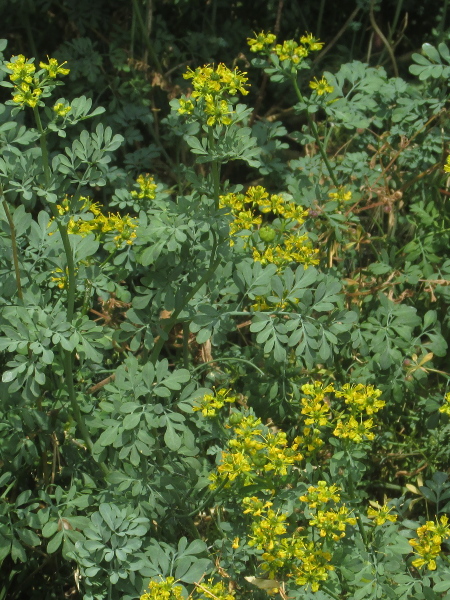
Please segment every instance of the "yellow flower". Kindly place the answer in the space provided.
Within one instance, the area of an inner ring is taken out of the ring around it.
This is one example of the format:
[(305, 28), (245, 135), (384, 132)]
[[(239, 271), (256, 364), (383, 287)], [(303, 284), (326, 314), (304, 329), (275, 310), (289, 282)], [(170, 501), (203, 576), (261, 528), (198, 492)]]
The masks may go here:
[(321, 42), (310, 34), (306, 34), (300, 38), (300, 42), (303, 44), (308, 45), (311, 51), (314, 51), (321, 50), (324, 45), (325, 44)]
[(389, 507), (385, 504), (381, 506), (377, 504), (375, 508), (369, 507), (367, 514), (368, 518), (374, 520), (377, 526), (381, 526), (388, 521), (392, 522), (396, 522), (398, 516), (396, 515), (389, 514), (393, 507)]
[(32, 76), (35, 71), (35, 67), (34, 64), (28, 62), (26, 58), (22, 55), (17, 55), (19, 56), (12, 57), (11, 61), (5, 65), (8, 69), (12, 71), (12, 74), (9, 76), (11, 81), (20, 81), (24, 83), (31, 84), (33, 80)]
[(299, 498), (302, 501), (308, 503), (310, 508), (315, 508), (331, 501), (337, 503), (340, 499), (340, 487), (333, 484), (328, 486), (326, 482), (322, 480), (317, 482), (317, 486), (310, 486), (307, 491), (307, 493)]
[[(449, 416), (450, 416), (450, 392), (448, 392), (445, 396), (444, 398), (445, 404), (439, 408), (439, 412), (440, 412)], [(449, 168), (449, 173), (450, 171), (450, 166)]]
[(226, 402), (231, 403), (236, 402), (237, 398), (236, 396), (229, 396), (232, 390), (220, 389), (214, 394), (206, 394), (199, 400), (199, 404), (192, 408), (193, 411), (201, 411), (204, 417), (213, 417), (217, 416), (219, 410), (224, 406)]
[(140, 189), (139, 192), (135, 190), (131, 191), (131, 196), (136, 199), (148, 199), (153, 200), (156, 196), (157, 183), (156, 185), (154, 179), (150, 174), (140, 174), (136, 181)]
[(338, 188), (337, 192), (331, 192), (328, 194), (329, 198), (338, 201), (348, 201), (352, 199), (352, 193), (351, 191), (347, 191), (345, 187), (341, 186), (342, 187)]
[(450, 155), (449, 155), (446, 160), (446, 164), (444, 166), (444, 171), (448, 173), (450, 173)]
[(267, 33), (267, 34), (263, 31), (258, 34), (255, 33), (255, 38), (247, 38), (247, 42), (252, 52), (261, 52), (267, 49), (267, 47), (273, 44), (276, 39), (276, 35), (271, 33)]
[(179, 101), (180, 106), (178, 109), (178, 113), (181, 114), (192, 114), (194, 110), (194, 104), (191, 100), (187, 100), (182, 98)]
[(234, 590), (230, 593), (227, 589), (224, 581), (221, 581), (213, 585), (213, 580), (209, 579), (207, 583), (206, 582), (200, 583), (196, 583), (196, 591), (201, 595), (195, 596), (196, 600), (234, 600)]
[(321, 77), (323, 78), (319, 80), (316, 78), (309, 83), (310, 88), (316, 91), (317, 95), (321, 96), (325, 94), (331, 93), (334, 91), (334, 87), (330, 85), (325, 77)]
[(337, 437), (343, 439), (348, 439), (356, 443), (362, 443), (365, 439), (372, 440), (376, 437), (370, 430), (374, 427), (373, 420), (369, 419), (358, 422), (353, 415), (346, 421), (339, 420), (336, 427), (332, 433)]
[(316, 516), (308, 522), (309, 524), (318, 528), (320, 536), (330, 538), (334, 541), (337, 541), (345, 536), (346, 524), (356, 525), (356, 519), (350, 516), (350, 513), (347, 507), (341, 506), (338, 511), (332, 509), (327, 511), (318, 510)]
[(183, 593), (182, 595), (183, 588), (174, 584), (175, 581), (173, 577), (168, 577), (160, 582), (150, 581), (148, 588), (150, 590), (141, 596), (139, 600), (183, 600)]
[(289, 60), (295, 64), (299, 64), (303, 58), (307, 57), (309, 53), (308, 49), (306, 47), (299, 45), (293, 40), (287, 40), (280, 44), (275, 45), (275, 52), (281, 61)]
[(48, 58), (49, 63), (40, 62), (39, 66), (47, 71), (47, 75), (51, 78), (55, 78), (59, 75), (63, 76), (67, 75), (70, 71), (69, 69), (63, 67), (64, 64), (67, 64), (67, 60), (60, 65), (59, 66), (57, 59), (53, 58)]
[(54, 105), (53, 109), (59, 116), (64, 117), (71, 111), (71, 106), (66, 106), (62, 103), (58, 103)]
[(27, 83), (21, 83), (20, 85), (15, 87), (14, 90), (13, 101), (18, 104), (30, 106), (32, 109), (38, 104), (40, 95), (42, 94), (42, 89), (38, 88), (38, 87), (32, 90)]
[(228, 104), (226, 100), (215, 100), (211, 94), (207, 94), (205, 97), (205, 114), (210, 115), (207, 120), (207, 125), (212, 126), (216, 124), (230, 125), (232, 122), (232, 118), (228, 115), (231, 115), (233, 111), (230, 111)]
[(371, 415), (377, 412), (385, 406), (385, 401), (378, 399), (382, 392), (381, 390), (375, 388), (371, 385), (356, 384), (347, 384), (342, 385), (342, 390), (335, 392), (336, 397), (341, 397), (345, 398), (345, 403), (356, 409), (358, 411), (365, 411), (367, 415)]

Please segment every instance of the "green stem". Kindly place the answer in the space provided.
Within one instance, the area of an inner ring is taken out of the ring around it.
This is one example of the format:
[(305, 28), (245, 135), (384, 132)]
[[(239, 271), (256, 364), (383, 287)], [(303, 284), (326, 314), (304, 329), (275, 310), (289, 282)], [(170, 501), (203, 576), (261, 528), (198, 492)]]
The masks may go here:
[[(311, 116), (307, 108), (306, 114), (309, 126), (312, 132), (318, 147), (321, 155), (324, 161), (331, 179), (336, 187), (339, 187), (339, 184), (330, 163), (320, 138), (318, 131), (317, 125)], [(300, 102), (305, 103), (305, 101), (302, 95), (298, 85), (296, 76), (295, 74), (292, 78), (294, 89), (298, 98)]]
[(250, 366), (257, 370), (261, 375), (265, 375), (264, 371), (263, 371), (258, 367), (249, 361), (248, 360), (236, 357), (230, 358), (224, 357), (226, 358), (219, 358), (203, 363), (192, 370), (191, 373), (193, 373), (203, 368), (204, 368), (210, 364), (221, 362), (232, 362), (234, 361), (241, 362)]
[[(73, 319), (74, 311), (76, 284), (76, 278), (73, 254), (67, 229), (61, 222), (59, 213), (55, 204), (49, 202), (48, 205), (57, 224), (62, 241), (67, 263), (68, 277), (67, 312), (67, 320), (70, 324)], [(47, 144), (46, 143), (46, 134), (43, 128), (38, 108), (34, 107), (34, 114), (38, 131), (40, 135), (40, 143), (42, 155), (44, 175), (47, 186), (50, 182), (50, 171)]]
[[(218, 161), (212, 161), (211, 166), (211, 172), (213, 183), (213, 193), (215, 210), (217, 211), (219, 208), (220, 184), (220, 165)], [(210, 127), (208, 133), (209, 149), (213, 152), (215, 145), (213, 127)]]
[(321, 27), (323, 18), (325, 4), (325, 0), (321, 0), (319, 11), (318, 20), (316, 28), (315, 35), (318, 38), (320, 38)]
[(322, 588), (325, 593), (329, 595), (329, 596), (335, 600), (341, 600), (341, 598), (328, 589), (326, 586), (323, 586)]
[(16, 235), (14, 223), (11, 214), (9, 210), (8, 204), (3, 194), (3, 189), (0, 185), (0, 195), (3, 199), (2, 204), (9, 224), (11, 235), (11, 240), (13, 260), (16, 281), (17, 287), (17, 294), (19, 299), (23, 302), (23, 294), (20, 277), (20, 273), (18, 256)]
[(178, 517), (185, 518), (189, 518), (198, 514), (203, 508), (207, 506), (211, 498), (219, 493), (225, 486), (228, 481), (228, 476), (226, 476), (219, 486), (215, 489), (210, 492), (197, 508), (190, 512), (186, 514), (176, 515)]
[(141, 31), (144, 42), (147, 46), (148, 52), (153, 63), (156, 68), (157, 72), (162, 73), (162, 66), (157, 56), (149, 37), (147, 32), (147, 28), (143, 19), (139, 6), (138, 0), (132, 0), (133, 6), (133, 11), (137, 18)]
[[(366, 533), (359, 513), (357, 512), (356, 517), (358, 528), (366, 550), (368, 550), (368, 542)], [(349, 494), (350, 498), (353, 502), (355, 501), (354, 486), (353, 482), (352, 473), (350, 468), (348, 472)], [(348, 454), (350, 461), (350, 465), (352, 469), (353, 466), (353, 460), (350, 454)]]
[[(58, 227), (60, 233), (67, 262), (68, 280), (68, 290), (67, 297), (66, 318), (69, 323), (72, 323), (74, 314), (76, 283), (75, 264), (67, 227), (61, 223), (60, 216), (55, 204), (49, 202), (48, 204)], [(73, 374), (73, 367), (74, 357), (73, 352), (61, 348), (63, 360), (65, 380), (67, 388), (72, 411), (72, 415), (87, 447), (91, 454), (93, 450), (93, 444), (79, 407), (76, 397)], [(48, 187), (51, 179), (47, 146), (46, 141), (46, 134), (43, 128), (38, 108), (34, 107), (34, 114), (37, 127), (40, 137), (40, 142), (45, 182)], [(99, 465), (105, 475), (110, 472), (104, 463), (100, 463)]]

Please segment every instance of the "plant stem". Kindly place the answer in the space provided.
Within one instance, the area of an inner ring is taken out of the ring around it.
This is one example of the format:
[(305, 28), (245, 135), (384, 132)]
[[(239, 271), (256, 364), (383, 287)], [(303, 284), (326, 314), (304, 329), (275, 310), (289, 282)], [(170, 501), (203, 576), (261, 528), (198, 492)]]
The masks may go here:
[(223, 358), (219, 358), (203, 363), (192, 370), (191, 373), (193, 373), (211, 364), (221, 362), (241, 362), (250, 366), (257, 370), (261, 375), (265, 375), (264, 371), (263, 371), (258, 367), (249, 361), (248, 360), (236, 357), (225, 357)]
[(141, 12), (139, 7), (138, 0), (132, 0), (133, 6), (133, 12), (136, 16), (141, 30), (143, 40), (147, 48), (150, 57), (156, 69), (160, 73), (162, 73), (162, 67), (151, 42), (147, 32), (147, 28), (142, 16)]
[[(217, 211), (219, 208), (220, 182), (220, 165), (218, 161), (212, 161), (211, 166), (211, 172), (213, 183), (213, 193), (215, 210)], [(213, 127), (209, 127), (208, 135), (209, 147), (210, 151), (214, 150), (215, 144), (214, 136)]]
[(16, 281), (17, 287), (17, 294), (19, 299), (23, 302), (23, 294), (20, 277), (20, 273), (18, 257), (17, 245), (15, 229), (14, 223), (11, 214), (9, 210), (8, 204), (3, 194), (3, 189), (0, 185), (0, 195), (3, 198), (2, 203), (9, 224), (11, 235), (11, 240), (13, 260)]
[[(339, 184), (330, 163), (322, 143), (319, 136), (317, 125), (311, 116), (307, 108), (306, 114), (309, 126), (312, 132), (315, 139), (321, 155), (324, 161), (331, 179), (336, 187), (339, 187)], [(298, 85), (296, 76), (295, 74), (292, 78), (293, 85), (297, 96), (300, 102), (305, 103), (305, 101), (302, 95)]]
[[(368, 551), (368, 542), (366, 533), (359, 513), (356, 514), (356, 519), (359, 531), (365, 547)], [(349, 493), (350, 498), (353, 502), (355, 499), (354, 488), (352, 474), (351, 470), (349, 469), (348, 473)], [(350, 461), (351, 468), (353, 468), (353, 460), (350, 454), (348, 454)]]
[[(67, 261), (68, 279), (67, 312), (67, 321), (71, 323), (73, 319), (74, 311), (76, 284), (76, 278), (73, 254), (67, 229), (61, 222), (59, 213), (54, 203), (49, 202), (48, 205), (57, 224), (62, 241)], [(40, 135), (40, 143), (42, 155), (44, 174), (46, 184), (49, 185), (50, 181), (50, 173), (47, 144), (46, 143), (46, 135), (43, 129), (38, 107), (34, 107), (34, 113), (38, 131)]]
[(320, 5), (318, 19), (316, 27), (315, 35), (318, 39), (320, 36), (321, 28), (326, 0), (321, 0)]
[[(61, 221), (59, 213), (54, 203), (48, 202), (49, 207), (56, 222), (60, 233), (67, 262), (68, 280), (68, 287), (66, 313), (67, 322), (72, 323), (74, 315), (76, 280), (75, 268), (73, 254), (67, 228)], [(72, 351), (61, 348), (63, 360), (65, 384), (66, 382), (73, 417), (87, 447), (91, 454), (93, 450), (93, 443), (81, 413), (76, 397), (73, 374), (73, 360), (74, 356)], [(45, 182), (47, 186), (50, 184), (50, 171), (46, 135), (43, 127), (38, 108), (34, 107), (34, 114), (37, 127), (40, 137), (40, 142)], [(110, 472), (104, 463), (100, 463), (99, 465), (105, 475)]]

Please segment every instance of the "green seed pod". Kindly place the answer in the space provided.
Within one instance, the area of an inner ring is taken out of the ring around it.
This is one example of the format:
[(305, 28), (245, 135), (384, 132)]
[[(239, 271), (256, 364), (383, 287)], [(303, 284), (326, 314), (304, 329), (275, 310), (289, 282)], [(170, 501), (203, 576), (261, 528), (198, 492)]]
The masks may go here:
[(235, 412), (231, 414), (229, 418), (229, 424), (232, 426), (237, 425), (242, 421), (243, 417), (243, 415), (242, 414), (238, 412)]
[(272, 228), (268, 226), (264, 226), (259, 229), (259, 235), (261, 240), (267, 243), (269, 243), (273, 241), (276, 236), (276, 231)]

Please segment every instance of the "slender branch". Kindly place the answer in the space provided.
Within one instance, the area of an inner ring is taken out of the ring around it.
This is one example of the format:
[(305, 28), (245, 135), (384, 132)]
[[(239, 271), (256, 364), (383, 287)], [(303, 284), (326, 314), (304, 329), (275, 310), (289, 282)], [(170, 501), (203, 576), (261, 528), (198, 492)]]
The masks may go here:
[(369, 13), (371, 25), (380, 38), (384, 45), (390, 57), (392, 64), (395, 77), (399, 76), (398, 68), (396, 60), (390, 43), (384, 35), (376, 22), (374, 14), (374, 4), (375, 0), (371, 0)]
[[(310, 113), (306, 109), (306, 114), (309, 125), (315, 139), (321, 155), (324, 161), (331, 179), (337, 188), (339, 184), (330, 163), (320, 138), (318, 131), (317, 125), (311, 117)], [(293, 75), (292, 78), (293, 85), (297, 96), (300, 102), (305, 103), (305, 102), (298, 85), (296, 75)]]
[(236, 357), (225, 357), (223, 358), (219, 358), (208, 361), (199, 365), (190, 372), (193, 373), (211, 364), (222, 362), (241, 362), (250, 366), (257, 370), (261, 375), (265, 375), (264, 371), (263, 371), (258, 367), (249, 361), (248, 360)]
[[(66, 318), (69, 323), (72, 323), (74, 315), (76, 280), (75, 268), (73, 254), (67, 228), (61, 221), (56, 204), (48, 202), (48, 204), (57, 224), (61, 237), (66, 257), (68, 274), (68, 288), (66, 312)], [(73, 372), (74, 353), (61, 347), (64, 370), (64, 377), (68, 392), (73, 417), (87, 447), (92, 455), (93, 451), (93, 443), (86, 425), (80, 410), (75, 391)], [(33, 110), (37, 127), (40, 137), (40, 142), (45, 182), (47, 186), (50, 184), (51, 176), (50, 172), (48, 152), (46, 140), (46, 134), (43, 128), (39, 112), (37, 105)], [(98, 464), (105, 475), (109, 473), (109, 470), (103, 462)]]
[(139, 5), (138, 0), (132, 0), (133, 4), (134, 14), (136, 15), (141, 31), (144, 43), (147, 47), (148, 52), (152, 61), (157, 70), (157, 72), (162, 73), (163, 69), (154, 49), (147, 31), (147, 27), (143, 19), (140, 9)]
[(334, 46), (346, 31), (347, 29), (354, 20), (361, 8), (357, 6), (342, 27), (334, 37), (324, 48), (317, 56), (313, 61), (313, 65), (317, 64)]

